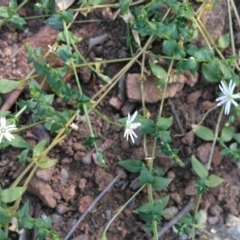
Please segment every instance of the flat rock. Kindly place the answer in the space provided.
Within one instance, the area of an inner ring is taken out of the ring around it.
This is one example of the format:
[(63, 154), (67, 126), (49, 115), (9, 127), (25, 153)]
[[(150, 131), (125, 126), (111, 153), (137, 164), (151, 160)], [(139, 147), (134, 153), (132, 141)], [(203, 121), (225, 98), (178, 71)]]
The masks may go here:
[[(165, 98), (169, 98), (173, 97), (184, 88), (184, 83), (186, 83), (192, 86), (197, 82), (198, 76), (194, 77), (191, 73), (187, 72), (180, 75), (175, 78), (169, 83), (166, 91)], [(143, 84), (144, 86), (144, 96), (145, 102), (150, 103), (155, 103), (161, 100), (163, 96), (163, 89), (161, 89), (157, 88), (157, 83), (158, 79), (157, 78), (153, 76), (149, 76)], [(142, 102), (140, 86), (138, 79), (140, 78), (140, 74), (134, 73), (136, 74), (128, 74), (126, 78), (126, 88), (128, 100), (131, 102)]]
[(27, 57), (28, 55), (25, 50), (25, 44), (27, 43), (29, 44), (31, 48), (35, 49), (36, 48), (41, 48), (43, 49), (43, 53), (46, 53), (48, 50), (48, 45), (52, 45), (55, 41), (58, 33), (59, 31), (56, 30), (47, 25), (46, 25), (42, 28), (41, 28), (39, 32), (35, 34), (31, 37), (25, 40), (19, 49), (19, 53), (18, 53), (16, 62), (19, 74), (18, 78), (21, 79), (27, 76), (27, 75), (31, 70), (33, 68), (32, 64), (28, 64), (27, 61)]
[(117, 110), (119, 111), (120, 110), (122, 106), (122, 101), (118, 98), (120, 97), (114, 96), (110, 98), (112, 99), (109, 100), (109, 104)]
[(86, 210), (94, 200), (92, 196), (88, 195), (87, 196), (83, 196), (80, 200), (79, 205), (79, 211), (81, 214), (85, 212)]
[(73, 185), (71, 185), (67, 187), (62, 190), (62, 196), (64, 200), (68, 202), (69, 201), (73, 199), (75, 197), (76, 193), (76, 187)]
[(38, 179), (35, 175), (30, 182), (28, 186), (28, 192), (36, 196), (40, 199), (41, 199), (44, 204), (48, 207), (53, 208), (55, 207), (57, 203), (55, 198), (54, 197), (54, 193), (51, 187), (48, 183), (46, 183), (40, 179)]
[[(206, 163), (208, 162), (209, 157), (212, 145), (212, 143), (204, 143), (199, 146), (198, 145), (197, 152), (197, 156), (201, 162)], [(223, 158), (223, 157), (220, 153), (219, 147), (217, 146), (215, 146), (213, 155), (212, 159), (212, 163), (214, 167), (218, 166), (221, 162)]]
[(106, 172), (105, 169), (99, 168), (98, 168), (95, 174), (95, 182), (98, 186), (98, 190), (101, 191), (105, 189), (105, 188), (113, 179), (114, 178), (112, 174)]
[[(216, 42), (223, 33), (224, 28), (226, 20), (226, 18), (228, 14), (227, 1), (223, 0), (218, 0), (214, 8), (210, 11), (208, 11), (204, 12), (203, 17), (202, 15), (201, 21), (210, 35), (214, 42)], [(197, 38), (191, 41), (193, 43), (201, 47), (207, 46), (206, 42), (205, 41), (200, 32), (199, 32)]]
[(36, 176), (40, 179), (44, 181), (50, 181), (52, 177), (52, 175), (54, 172), (55, 167), (50, 167), (52, 168), (42, 169), (38, 169), (36, 172)]
[(192, 180), (193, 181), (190, 181), (185, 189), (185, 195), (189, 196), (193, 196), (197, 194), (197, 192), (195, 188), (196, 184), (196, 182)]

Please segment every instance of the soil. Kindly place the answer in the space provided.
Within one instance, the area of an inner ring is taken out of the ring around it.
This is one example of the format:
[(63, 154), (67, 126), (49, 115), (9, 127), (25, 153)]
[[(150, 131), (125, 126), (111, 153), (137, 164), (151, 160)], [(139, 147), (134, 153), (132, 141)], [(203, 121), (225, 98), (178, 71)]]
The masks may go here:
[[(90, 116), (95, 134), (101, 137), (97, 144), (104, 149), (103, 153), (106, 160), (106, 167), (101, 167), (92, 148), (83, 145), (83, 141), (89, 134), (86, 122), (77, 122), (79, 129), (74, 131), (49, 153), (48, 158), (58, 160), (57, 165), (47, 170), (38, 170), (31, 182), (27, 193), (22, 200), (22, 204), (29, 200), (30, 206), (30, 215), (35, 217), (50, 216), (53, 222), (53, 227), (63, 239), (87, 208), (114, 178), (118, 173), (119, 169), (118, 162), (126, 159), (144, 160), (144, 151), (141, 145), (141, 133), (138, 133), (139, 141), (135, 144), (128, 142), (123, 136), (123, 129), (108, 124), (95, 114), (91, 112)], [(191, 169), (190, 159), (193, 154), (199, 158), (202, 162), (206, 162), (211, 144), (201, 141), (191, 133), (192, 125), (200, 122), (206, 112), (215, 105), (218, 89), (217, 84), (209, 84), (199, 72), (198, 81), (192, 86), (187, 84), (170, 99), (165, 100), (163, 117), (174, 117), (174, 123), (171, 129), (171, 135), (173, 139), (172, 148), (180, 150), (178, 154), (185, 166), (178, 166), (172, 159), (161, 154), (159, 150), (162, 142), (158, 141), (155, 162), (155, 166), (163, 169), (165, 176), (172, 179), (170, 185), (161, 192), (154, 192), (154, 197), (169, 195), (170, 199), (167, 208), (174, 207), (179, 211), (191, 200), (196, 200), (195, 184), (196, 176)], [(206, 227), (204, 231), (198, 232), (197, 239), (240, 239), (240, 231), (238, 231), (240, 211), (240, 190), (239, 186), (240, 176), (240, 171), (231, 159), (222, 157), (218, 146), (216, 145), (211, 172), (223, 178), (224, 182), (220, 186), (210, 190), (203, 196), (200, 208), (206, 215)], [(86, 19), (83, 15), (76, 20), (97, 19), (101, 18), (101, 22), (74, 24), (71, 29), (76, 35), (83, 38), (78, 47), (87, 60), (92, 61), (96, 56), (109, 60), (130, 57), (130, 52), (125, 43), (126, 25), (120, 17), (113, 21), (102, 17), (97, 12), (89, 14)], [(138, 175), (127, 172), (125, 178), (118, 181), (103, 197), (77, 227), (73, 234), (74, 239), (100, 239), (103, 229), (114, 214), (135, 192), (137, 188), (130, 186)], [(29, 20), (25, 31), (19, 31), (9, 25), (0, 28), (0, 79), (20, 79), (23, 57), (23, 44), (35, 36), (45, 27), (44, 19), (39, 18), (35, 20)], [(136, 240), (143, 239), (151, 239), (151, 235), (145, 230), (143, 221), (132, 211), (147, 201), (147, 193), (144, 189), (116, 219), (110, 227), (108, 233), (108, 239)], [(130, 103), (118, 99), (119, 90), (116, 85), (96, 108), (114, 122), (126, 115), (128, 109), (132, 113), (136, 110), (141, 111), (141, 102)], [(20, 150), (9, 147), (0, 154), (0, 182), (2, 188), (7, 188), (21, 173), (25, 167), (17, 160)], [(91, 71), (81, 69), (79, 73), (84, 94), (91, 97), (105, 84), (97, 77), (93, 77)], [(28, 130), (22, 134), (23, 138), (33, 146), (43, 138), (53, 139), (53, 136), (41, 128)], [(106, 64), (102, 72), (111, 78), (125, 66), (125, 62)], [(88, 52), (88, 43), (90, 38), (96, 37), (103, 34), (108, 34), (107, 40), (99, 47)], [(216, 125), (219, 109), (210, 112), (202, 124), (214, 130)], [(146, 103), (152, 119), (156, 121), (159, 103)], [(52, 106), (59, 110), (72, 109), (71, 103), (63, 104), (60, 98), (56, 98)], [(32, 2), (20, 10), (23, 16), (34, 16)], [(30, 112), (25, 112), (21, 119), (20, 125), (30, 124), (31, 120)], [(181, 239), (171, 229), (160, 239)], [(240, 43), (237, 39), (240, 28), (235, 23), (236, 51), (240, 51)], [(29, 93), (26, 88), (21, 94), (19, 100), (29, 99)], [(147, 151), (151, 153), (153, 140), (150, 136), (147, 140)], [(139, 67), (136, 63), (127, 73), (140, 73)], [(27, 239), (37, 239), (35, 232), (27, 231)], [(78, 89), (76, 83), (72, 77), (67, 80), (72, 88)], [(152, 45), (153, 52), (158, 55), (161, 51), (157, 45)], [(20, 109), (14, 103), (10, 110), (13, 114)], [(169, 220), (162, 218), (163, 227)], [(227, 119), (223, 118), (221, 127)], [(48, 85), (44, 90), (49, 91)], [(6, 101), (8, 95), (2, 100)], [(230, 54), (226, 49), (225, 54)]]

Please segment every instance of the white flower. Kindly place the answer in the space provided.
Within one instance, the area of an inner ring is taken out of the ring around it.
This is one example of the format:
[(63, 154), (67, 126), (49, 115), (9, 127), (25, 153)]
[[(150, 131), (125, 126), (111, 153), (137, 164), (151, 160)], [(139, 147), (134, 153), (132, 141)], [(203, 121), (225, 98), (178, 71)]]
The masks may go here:
[(17, 129), (15, 125), (8, 125), (7, 127), (6, 123), (6, 119), (5, 117), (1, 117), (0, 122), (0, 143), (1, 143), (4, 137), (9, 141), (12, 141), (10, 140), (14, 139), (14, 137), (10, 132)]
[(125, 128), (124, 137), (126, 137), (128, 141), (129, 135), (131, 139), (134, 144), (134, 137), (137, 138), (137, 136), (134, 132), (134, 129), (136, 129), (142, 124), (138, 122), (134, 122), (134, 120), (136, 117), (138, 113), (137, 111), (133, 114), (132, 118), (128, 112), (128, 119), (127, 119)]
[(215, 100), (220, 102), (216, 105), (219, 106), (225, 103), (225, 112), (224, 110), (225, 115), (228, 115), (230, 111), (231, 104), (238, 106), (238, 104), (234, 99), (240, 98), (240, 94), (233, 94), (235, 86), (235, 83), (232, 82), (232, 79), (229, 84), (229, 88), (223, 81), (221, 81), (221, 85), (219, 85), (219, 87), (221, 91), (221, 96)]

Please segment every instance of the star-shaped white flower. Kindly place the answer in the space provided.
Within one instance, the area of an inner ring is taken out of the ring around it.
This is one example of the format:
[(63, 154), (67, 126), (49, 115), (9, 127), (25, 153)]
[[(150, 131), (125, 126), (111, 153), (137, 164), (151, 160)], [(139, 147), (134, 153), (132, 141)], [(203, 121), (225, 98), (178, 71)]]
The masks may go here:
[(216, 105), (219, 106), (225, 103), (225, 112), (224, 110), (225, 115), (228, 115), (230, 111), (231, 105), (232, 104), (236, 106), (238, 106), (238, 104), (234, 99), (240, 98), (240, 94), (233, 94), (235, 87), (235, 83), (232, 82), (232, 80), (230, 80), (229, 86), (226, 86), (224, 82), (222, 80), (221, 83), (219, 86), (219, 87), (221, 91), (220, 97), (219, 97), (215, 100), (220, 102)]
[(9, 141), (12, 141), (10, 140), (14, 139), (14, 137), (10, 132), (17, 129), (15, 125), (7, 125), (6, 119), (5, 117), (1, 117), (0, 120), (0, 143), (2, 142), (3, 138), (5, 138)]
[(129, 113), (128, 112), (128, 117), (126, 123), (124, 135), (127, 139), (128, 141), (129, 135), (131, 139), (134, 144), (134, 138), (137, 138), (137, 136), (134, 131), (136, 129), (142, 124), (138, 122), (134, 122), (134, 120), (136, 117), (138, 113), (136, 110), (135, 112), (132, 117), (131, 117)]

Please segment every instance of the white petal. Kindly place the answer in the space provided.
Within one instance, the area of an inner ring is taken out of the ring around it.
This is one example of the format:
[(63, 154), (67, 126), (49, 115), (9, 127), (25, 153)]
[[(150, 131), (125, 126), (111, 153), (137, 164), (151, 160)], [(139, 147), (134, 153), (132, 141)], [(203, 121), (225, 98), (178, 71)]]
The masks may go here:
[(14, 137), (11, 133), (7, 132), (4, 134), (6, 139), (9, 141), (12, 141), (10, 140), (14, 139)]
[(217, 98), (216, 101), (227, 101), (228, 100), (226, 96), (221, 96)]
[(136, 110), (131, 119), (131, 124), (133, 122), (136, 117), (138, 113)]
[(1, 127), (5, 127), (6, 125), (6, 118), (5, 117), (1, 117)]
[[(135, 143), (134, 138), (132, 134), (130, 134), (131, 139), (133, 143)], [(132, 131), (132, 133), (133, 133), (133, 132)]]
[(0, 143), (1, 143), (3, 138), (3, 134), (0, 134)]
[(228, 115), (230, 111), (231, 103), (230, 101), (227, 101), (225, 107), (225, 115)]
[(219, 87), (220, 89), (224, 95), (228, 95), (229, 91), (229, 90), (226, 85), (225, 85), (223, 81), (220, 83), (222, 83), (222, 87), (220, 84)]
[(231, 103), (234, 104), (236, 106), (238, 106), (238, 103), (234, 100), (232, 98)]
[(231, 79), (229, 86), (229, 90), (231, 93), (232, 94), (235, 88), (235, 84), (234, 82), (233, 84)]

